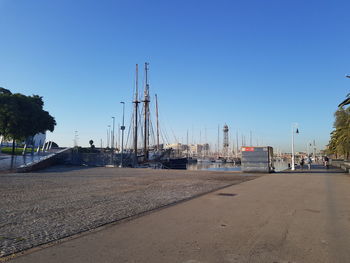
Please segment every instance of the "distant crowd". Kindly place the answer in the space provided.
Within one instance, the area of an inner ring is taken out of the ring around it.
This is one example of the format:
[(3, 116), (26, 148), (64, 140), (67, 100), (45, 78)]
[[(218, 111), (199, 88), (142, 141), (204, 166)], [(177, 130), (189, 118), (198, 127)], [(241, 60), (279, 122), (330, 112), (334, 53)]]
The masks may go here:
[(313, 160), (311, 157), (312, 156), (302, 156), (299, 161), (300, 169), (302, 170), (304, 169), (304, 165), (306, 164), (309, 171), (311, 168), (311, 164), (314, 162), (319, 164), (322, 162), (326, 169), (329, 169), (329, 158), (327, 156), (319, 157), (316, 156)]

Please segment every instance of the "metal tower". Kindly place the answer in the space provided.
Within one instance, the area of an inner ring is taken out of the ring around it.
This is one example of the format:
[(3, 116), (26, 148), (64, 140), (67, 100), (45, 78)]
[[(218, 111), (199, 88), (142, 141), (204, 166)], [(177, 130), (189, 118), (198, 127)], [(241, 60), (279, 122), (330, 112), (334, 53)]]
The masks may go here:
[(228, 157), (228, 150), (229, 144), (228, 133), (229, 129), (227, 125), (225, 124), (223, 128), (223, 153), (225, 157)]

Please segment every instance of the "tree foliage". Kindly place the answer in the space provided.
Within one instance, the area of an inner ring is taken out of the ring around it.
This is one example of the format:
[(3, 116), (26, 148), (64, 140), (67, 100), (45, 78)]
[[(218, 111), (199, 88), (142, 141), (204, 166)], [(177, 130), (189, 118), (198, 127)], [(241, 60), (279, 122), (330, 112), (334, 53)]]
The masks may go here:
[(43, 109), (44, 103), (42, 97), (37, 95), (28, 96), (18, 93), (12, 93), (8, 90), (0, 87), (0, 135), (1, 135), (8, 139), (17, 140), (22, 140), (28, 137), (33, 136), (38, 133), (44, 133), (48, 130), (52, 132), (56, 124), (55, 120), (48, 112)]
[(347, 100), (350, 100), (349, 94), (347, 99), (340, 104), (338, 109), (335, 113), (334, 129), (331, 133), (331, 137), (328, 146), (328, 153), (337, 155), (335, 157), (342, 156), (348, 160), (350, 153), (350, 107), (346, 108), (342, 107), (345, 105), (350, 104)]
[(347, 105), (350, 104), (350, 92), (348, 95), (347, 93), (346, 99), (338, 105), (338, 107), (342, 107)]

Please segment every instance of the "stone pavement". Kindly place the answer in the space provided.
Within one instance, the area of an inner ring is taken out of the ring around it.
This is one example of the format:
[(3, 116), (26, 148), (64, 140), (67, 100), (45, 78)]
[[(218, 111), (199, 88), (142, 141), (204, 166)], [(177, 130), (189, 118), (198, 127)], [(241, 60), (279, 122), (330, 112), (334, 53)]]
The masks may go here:
[(85, 235), (15, 258), (13, 263), (68, 262), (184, 262), (188, 263), (205, 262), (267, 262), (271, 263), (304, 262), (350, 262), (350, 177), (338, 170), (325, 171), (320, 168), (309, 173), (279, 173), (261, 177), (257, 179), (228, 187), (153, 213), (129, 221), (111, 225), (101, 230)]
[(184, 200), (194, 196), (212, 191), (221, 187), (239, 183), (256, 178), (255, 176), (242, 176), (236, 173), (170, 170), (102, 168), (89, 168), (62, 166), (57, 166), (40, 172), (13, 174), (0, 174), (0, 257), (89, 230), (112, 222)]

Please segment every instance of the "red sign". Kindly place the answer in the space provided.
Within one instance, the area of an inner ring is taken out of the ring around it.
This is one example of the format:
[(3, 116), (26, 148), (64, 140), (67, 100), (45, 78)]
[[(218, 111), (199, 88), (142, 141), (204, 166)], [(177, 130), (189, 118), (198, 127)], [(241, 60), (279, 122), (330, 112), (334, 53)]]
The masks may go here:
[(248, 151), (253, 152), (254, 151), (254, 147), (244, 147), (243, 146), (242, 151)]

